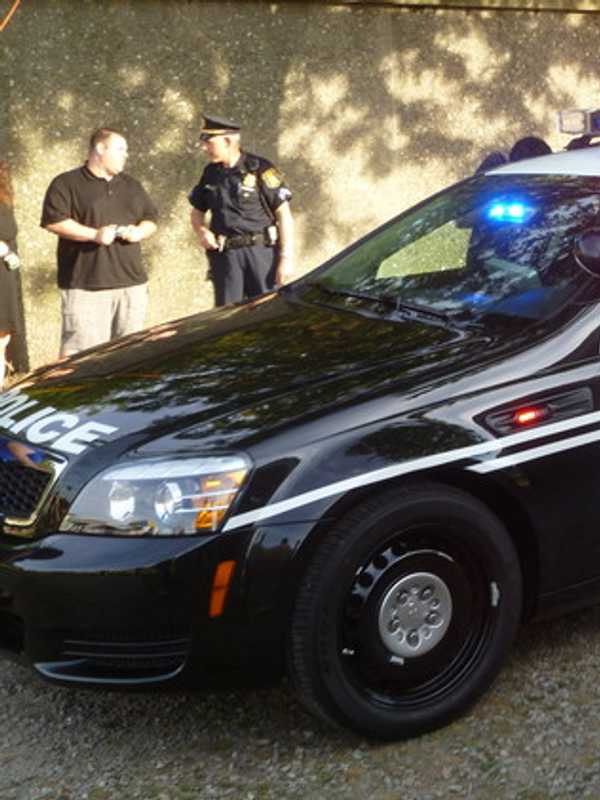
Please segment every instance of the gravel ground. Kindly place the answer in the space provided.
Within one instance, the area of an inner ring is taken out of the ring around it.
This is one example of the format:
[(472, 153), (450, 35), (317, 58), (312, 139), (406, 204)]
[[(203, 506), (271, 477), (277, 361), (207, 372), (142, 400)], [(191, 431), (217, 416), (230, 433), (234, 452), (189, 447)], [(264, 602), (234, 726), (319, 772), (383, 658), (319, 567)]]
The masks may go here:
[(381, 745), (327, 728), (303, 712), (286, 685), (267, 690), (205, 694), (121, 694), (59, 688), (44, 683), (26, 669), (0, 661), (0, 698), (3, 708), (0, 748), (0, 799), (5, 800), (195, 800), (215, 798), (242, 800), (316, 799), (423, 800), (430, 798), (510, 798), (514, 800), (546, 800), (550, 798), (600, 798), (600, 762), (597, 757), (600, 731), (600, 692), (596, 666), (600, 661), (600, 606), (559, 620), (524, 627), (504, 671), (489, 694), (465, 717), (441, 731), (402, 743)]

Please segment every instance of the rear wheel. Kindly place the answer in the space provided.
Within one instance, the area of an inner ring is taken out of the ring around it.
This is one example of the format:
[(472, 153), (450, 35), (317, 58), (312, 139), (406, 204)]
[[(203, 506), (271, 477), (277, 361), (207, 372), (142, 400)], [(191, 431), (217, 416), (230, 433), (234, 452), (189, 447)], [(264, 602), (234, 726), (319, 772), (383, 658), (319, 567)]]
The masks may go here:
[(434, 484), (389, 491), (360, 505), (337, 524), (319, 546), (299, 589), (289, 643), (289, 668), (300, 698), (310, 710), (324, 718), (368, 736), (389, 740), (417, 734), (443, 725), (470, 705), (488, 687), (500, 668), (517, 629), (521, 611), (521, 574), (518, 558), (506, 529), (485, 506), (465, 493)]

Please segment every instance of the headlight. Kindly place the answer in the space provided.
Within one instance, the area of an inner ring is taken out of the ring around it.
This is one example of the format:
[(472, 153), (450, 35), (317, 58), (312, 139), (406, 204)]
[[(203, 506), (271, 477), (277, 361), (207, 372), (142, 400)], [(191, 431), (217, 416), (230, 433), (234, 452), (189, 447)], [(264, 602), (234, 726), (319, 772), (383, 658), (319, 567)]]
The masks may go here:
[(243, 456), (213, 457), (202, 459), (148, 460), (130, 463), (104, 471), (91, 480), (80, 493), (60, 526), (60, 530), (81, 533), (127, 535), (186, 535), (212, 532), (218, 529), (239, 491), (250, 468), (250, 462)]

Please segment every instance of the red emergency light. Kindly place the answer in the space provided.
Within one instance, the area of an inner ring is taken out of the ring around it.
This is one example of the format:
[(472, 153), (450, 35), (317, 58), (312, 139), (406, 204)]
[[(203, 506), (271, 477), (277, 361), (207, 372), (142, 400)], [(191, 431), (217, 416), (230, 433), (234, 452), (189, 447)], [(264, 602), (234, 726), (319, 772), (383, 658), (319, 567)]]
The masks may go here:
[(548, 410), (546, 406), (533, 406), (522, 408), (516, 411), (514, 415), (514, 421), (517, 426), (525, 426), (533, 424), (540, 421), (546, 417), (548, 413)]

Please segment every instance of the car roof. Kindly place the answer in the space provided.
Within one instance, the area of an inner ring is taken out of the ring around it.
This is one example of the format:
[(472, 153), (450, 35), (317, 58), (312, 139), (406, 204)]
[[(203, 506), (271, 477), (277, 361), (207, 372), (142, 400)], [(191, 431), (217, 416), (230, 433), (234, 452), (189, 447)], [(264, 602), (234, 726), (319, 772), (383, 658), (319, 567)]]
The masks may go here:
[(486, 175), (518, 174), (530, 174), (600, 176), (600, 147), (593, 146), (570, 151), (565, 151), (509, 163), (485, 172)]

